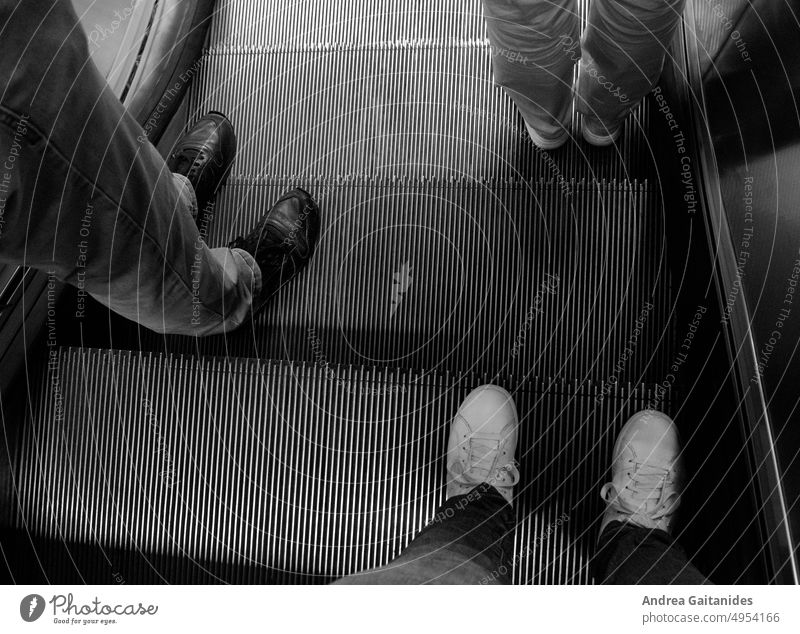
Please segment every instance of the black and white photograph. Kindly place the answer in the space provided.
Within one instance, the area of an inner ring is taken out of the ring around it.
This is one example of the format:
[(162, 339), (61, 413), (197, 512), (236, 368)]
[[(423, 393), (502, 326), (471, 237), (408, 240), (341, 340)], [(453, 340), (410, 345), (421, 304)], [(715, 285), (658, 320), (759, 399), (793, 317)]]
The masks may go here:
[[(549, 626), (575, 631), (800, 631), (800, 183), (800, 1), (787, 0), (0, 0), (0, 630), (11, 632), (57, 627), (75, 630), (238, 631), (417, 631), (445, 603), (461, 603), (436, 629)], [(393, 603), (386, 626), (354, 621), (353, 610), (380, 610)], [(283, 616), (235, 621), (237, 600)]]

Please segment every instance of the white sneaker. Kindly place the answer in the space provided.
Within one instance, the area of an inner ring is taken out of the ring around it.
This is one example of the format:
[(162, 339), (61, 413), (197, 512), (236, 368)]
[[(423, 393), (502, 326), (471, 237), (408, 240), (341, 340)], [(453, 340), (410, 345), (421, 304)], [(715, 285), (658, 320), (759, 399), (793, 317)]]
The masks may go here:
[(546, 136), (540, 133), (532, 127), (526, 122), (525, 123), (526, 129), (532, 141), (536, 146), (545, 151), (557, 149), (563, 145), (569, 137), (569, 131), (565, 128), (555, 136)]
[(598, 120), (583, 114), (581, 127), (583, 136), (586, 141), (594, 146), (603, 147), (609, 146), (615, 143), (620, 137), (622, 130), (622, 122), (616, 122), (615, 124), (607, 125)]
[(612, 466), (612, 481), (602, 487), (601, 496), (607, 505), (601, 524), (600, 533), (611, 521), (622, 521), (649, 529), (659, 529), (671, 534), (672, 523), (680, 503), (684, 477), (679, 436), (674, 422), (663, 413), (653, 410), (644, 410), (631, 417), (622, 428), (614, 446)]
[(484, 385), (473, 390), (461, 404), (451, 425), (447, 454), (447, 498), (468, 493), (477, 486), (485, 482), (493, 486), (511, 505), (513, 494), (513, 486), (518, 483), (520, 476), (514, 460), (519, 425), (516, 407), (510, 394), (502, 388), (492, 385)]
[[(605, 147), (613, 144), (619, 139), (622, 132), (623, 122), (619, 121), (612, 123), (604, 123), (599, 118), (585, 114), (581, 114), (581, 132), (584, 139), (592, 145), (599, 147)], [(584, 50), (578, 65), (578, 75), (576, 85), (574, 89), (574, 94), (577, 94), (577, 88), (586, 74), (590, 72), (588, 69), (595, 66), (594, 62), (589, 53)], [(596, 77), (597, 71), (594, 72)]]

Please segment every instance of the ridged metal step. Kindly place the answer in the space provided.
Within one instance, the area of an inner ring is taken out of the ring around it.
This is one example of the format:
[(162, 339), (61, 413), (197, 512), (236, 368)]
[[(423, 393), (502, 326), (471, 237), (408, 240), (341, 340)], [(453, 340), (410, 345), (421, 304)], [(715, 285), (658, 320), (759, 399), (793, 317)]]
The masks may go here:
[[(669, 316), (674, 306), (666, 258), (664, 227), (656, 195), (647, 183), (487, 181), (478, 183), (467, 179), (351, 179), (339, 181), (321, 180), (302, 183), (319, 197), (324, 225), (317, 251), (308, 270), (256, 319), (252, 328), (203, 341), (145, 336), (150, 349), (192, 354), (292, 360), (334, 365), (338, 363), (486, 374), (515, 384), (530, 377), (657, 382), (665, 375), (674, 338)], [(253, 182), (237, 180), (225, 189), (209, 241), (221, 245), (253, 224), (258, 216), (292, 182), (272, 179)]]
[[(267, 175), (307, 178), (331, 175), (532, 178), (643, 180), (654, 176), (652, 149), (648, 141), (651, 103), (648, 99), (626, 123), (626, 131), (617, 149), (596, 149), (579, 140), (551, 153), (534, 147), (510, 99), (492, 83), (491, 52), (486, 42), (467, 41), (439, 42), (397, 40), (389, 43), (292, 46), (286, 43), (253, 48), (211, 48), (199, 65), (189, 94), (192, 120), (213, 109), (228, 114), (236, 128), (240, 143), (233, 174), (251, 178)], [(579, 130), (576, 117), (571, 129)]]
[[(208, 581), (318, 583), (391, 561), (443, 502), (444, 451), (451, 417), (466, 393), (480, 383), (483, 377), (362, 368), (335, 368), (229, 359), (170, 358), (129, 352), (64, 349), (46, 372), (14, 466), (20, 507), (16, 523), (37, 541), (62, 544), (62, 569), (48, 570), (50, 576), (110, 584), (117, 575), (129, 583), (164, 580), (176, 582)], [(531, 381), (513, 394), (522, 420), (518, 454), (522, 476), (515, 507), (518, 520), (514, 577), (518, 583), (589, 583), (586, 563), (593, 546), (600, 509), (599, 489), (618, 425), (655, 396), (645, 387), (617, 387), (601, 400), (597, 383)], [(39, 565), (54, 566), (53, 559), (42, 556)]]
[(428, 40), (449, 38), (463, 40), (485, 38), (485, 31), (480, 0), (440, 0), (433, 4), (415, 0), (374, 0), (367, 2), (332, 3), (315, 0), (297, 0), (286, 3), (254, 3), (247, 0), (217, 0), (218, 12), (213, 23), (209, 39), (210, 46), (239, 46), (244, 48), (269, 44), (294, 44), (324, 42), (332, 43), (341, 42), (367, 43), (394, 40)]

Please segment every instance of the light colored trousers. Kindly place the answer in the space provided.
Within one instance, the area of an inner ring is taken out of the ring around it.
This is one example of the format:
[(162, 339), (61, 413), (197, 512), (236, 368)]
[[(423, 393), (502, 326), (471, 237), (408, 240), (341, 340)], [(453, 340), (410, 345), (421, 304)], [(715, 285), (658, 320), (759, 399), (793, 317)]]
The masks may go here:
[(23, 265), (49, 272), (57, 279), (73, 285), (114, 311), (157, 332), (203, 336), (232, 330), (248, 319), (254, 294), (260, 291), (261, 273), (254, 259), (243, 250), (207, 247), (193, 219), (197, 201), (188, 179), (172, 174), (141, 128), (126, 111), (90, 59), (86, 39), (70, 0), (0, 1), (0, 28), (2, 44), (0, 67), (0, 263)]
[(591, 0), (586, 31), (580, 41), (580, 18), (577, 0), (483, 0), (488, 36), (491, 44), (495, 82), (507, 91), (528, 124), (545, 136), (558, 136), (569, 124), (574, 65), (581, 57), (583, 66), (576, 92), (576, 107), (582, 115), (595, 118), (608, 127), (625, 117), (655, 85), (661, 73), (668, 46), (680, 21), (685, 0)]

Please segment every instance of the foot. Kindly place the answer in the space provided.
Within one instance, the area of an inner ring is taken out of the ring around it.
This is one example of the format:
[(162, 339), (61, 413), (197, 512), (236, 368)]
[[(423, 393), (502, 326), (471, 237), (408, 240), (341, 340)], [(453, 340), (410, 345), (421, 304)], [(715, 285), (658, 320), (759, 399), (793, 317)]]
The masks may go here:
[[(604, 122), (592, 114), (581, 112), (581, 132), (585, 140), (593, 146), (604, 147), (614, 144), (620, 137), (622, 130), (622, 121), (610, 122)], [(584, 50), (579, 63), (577, 83), (573, 93), (576, 97), (584, 93), (588, 94), (592, 91), (587, 89), (587, 85), (593, 85), (599, 81), (598, 76), (601, 72), (588, 52)], [(589, 105), (582, 101), (581, 105)]]
[(485, 482), (493, 486), (511, 505), (514, 485), (518, 483), (520, 476), (514, 460), (519, 425), (516, 408), (510, 393), (495, 385), (484, 385), (472, 391), (461, 404), (451, 425), (447, 454), (447, 498), (468, 493), (477, 486)]
[(260, 294), (253, 300), (253, 314), (269, 301), (275, 293), (298, 274), (306, 265), (313, 254), (319, 233), (320, 220), (317, 204), (307, 192), (298, 187), (284, 194), (262, 218), (247, 236), (237, 238), (229, 244), (229, 248), (237, 248), (246, 251), (254, 258), (260, 269), (262, 278), (262, 288)]
[(199, 213), (206, 214), (218, 189), (223, 185), (229, 174), (236, 152), (236, 138), (231, 122), (221, 113), (212, 111), (205, 115), (186, 133), (178, 140), (167, 160), (167, 165), (171, 171), (186, 176), (192, 185), (197, 199)]
[(618, 122), (611, 124), (606, 124), (597, 119), (587, 115), (582, 115), (582, 134), (585, 140), (592, 145), (600, 147), (606, 147), (615, 143), (620, 138), (622, 130), (622, 122)]
[(525, 122), (526, 129), (531, 139), (536, 146), (543, 150), (553, 150), (562, 146), (567, 140), (569, 136), (569, 131), (565, 128), (555, 135), (546, 135), (538, 131)]
[(612, 481), (602, 487), (601, 496), (607, 505), (601, 525), (601, 533), (610, 522), (619, 521), (636, 525), (644, 528), (663, 530), (670, 535), (682, 491), (684, 477), (678, 431), (673, 421), (663, 413), (653, 410), (644, 410), (631, 417), (622, 428), (614, 446), (612, 464)]

